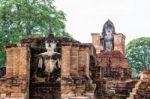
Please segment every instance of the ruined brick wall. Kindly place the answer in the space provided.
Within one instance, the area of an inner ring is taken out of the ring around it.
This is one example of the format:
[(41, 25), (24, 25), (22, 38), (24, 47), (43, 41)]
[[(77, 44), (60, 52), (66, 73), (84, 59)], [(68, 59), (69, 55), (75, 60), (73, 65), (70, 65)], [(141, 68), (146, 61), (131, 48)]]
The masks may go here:
[(102, 71), (104, 75), (110, 75), (112, 78), (117, 79), (123, 78), (126, 79), (131, 77), (130, 67), (129, 69), (128, 65), (127, 58), (126, 58), (124, 54), (123, 54), (119, 51), (111, 51), (107, 52), (102, 52), (96, 55), (97, 65), (98, 66), (105, 69), (103, 70), (105, 71)]
[(89, 65), (90, 57), (89, 59), (91, 52), (90, 54), (90, 49), (87, 47), (83, 47), (75, 46), (65, 45), (67, 46), (62, 46), (62, 64), (61, 68), (63, 68), (61, 72), (62, 77), (63, 76), (78, 75), (87, 75), (89, 72), (88, 67), (89, 69)]
[(117, 33), (119, 34), (114, 34), (114, 50), (117, 50), (124, 54), (125, 54), (125, 36), (121, 33)]
[(126, 99), (150, 99), (150, 69), (146, 69), (142, 71), (141, 71), (139, 75), (140, 75), (140, 79), (137, 79), (137, 82), (132, 89), (132, 93), (131, 91), (130, 94), (128, 98)]
[(65, 46), (63, 47), (62, 48), (62, 53), (65, 53), (63, 54), (62, 55), (62, 63), (61, 61), (62, 65), (61, 63), (61, 68), (63, 68), (61, 71), (61, 76), (69, 76), (70, 74), (70, 58), (71, 54), (70, 56), (71, 52), (70, 54), (71, 46)]
[(29, 93), (28, 95), (29, 90), (28, 92), (28, 86), (27, 79), (23, 77), (19, 76), (21, 77), (12, 76), (14, 77), (4, 77), (0, 79), (0, 86), (1, 84), (0, 89), (0, 99), (28, 99)]
[(29, 68), (30, 62), (29, 64), (30, 60), (30, 55), (29, 51), (27, 47), (8, 47), (10, 48), (6, 48), (7, 61), (6, 66), (6, 76), (5, 76), (1, 78), (0, 79), (0, 99), (28, 99), (29, 93), (29, 84), (28, 86), (29, 80), (29, 74), (30, 76), (29, 70), (30, 72)]
[(29, 56), (28, 52), (28, 48), (26, 47), (10, 47), (12, 48), (7, 48), (6, 51), (7, 56), (6, 69), (6, 75), (9, 76), (15, 76), (24, 75), (28, 76), (29, 74), (29, 59), (28, 54)]
[(126, 55), (124, 55), (119, 51), (112, 51), (108, 52), (102, 52), (96, 55), (97, 59), (98, 65), (104, 67), (108, 67), (109, 66), (113, 68), (128, 68), (128, 64), (127, 59), (125, 56)]
[(96, 50), (96, 53), (100, 53), (101, 47), (100, 34), (101, 33), (94, 33), (90, 34), (92, 35), (92, 43), (94, 46)]
[[(81, 96), (83, 93), (85, 89), (85, 85), (83, 84), (79, 84), (77, 88), (76, 85), (72, 84), (70, 86), (71, 81), (69, 81), (73, 78), (71, 77), (75, 77), (80, 80), (85, 80), (85, 77), (87, 77), (88, 79), (89, 75), (90, 55), (93, 54), (91, 50), (93, 50), (89, 48), (89, 46), (83, 44), (83, 45), (78, 44), (76, 45), (63, 45), (62, 48), (62, 56), (61, 73), (61, 95), (62, 99), (65, 98), (66, 98), (77, 95)], [(64, 78), (66, 78), (69, 80), (64, 80)], [(94, 93), (95, 92), (91, 93), (94, 94)]]
[(136, 92), (134, 94), (134, 99), (150, 99), (150, 80), (146, 81), (142, 81), (144, 80), (140, 81), (142, 80), (139, 81), (140, 83), (138, 87), (136, 87)]

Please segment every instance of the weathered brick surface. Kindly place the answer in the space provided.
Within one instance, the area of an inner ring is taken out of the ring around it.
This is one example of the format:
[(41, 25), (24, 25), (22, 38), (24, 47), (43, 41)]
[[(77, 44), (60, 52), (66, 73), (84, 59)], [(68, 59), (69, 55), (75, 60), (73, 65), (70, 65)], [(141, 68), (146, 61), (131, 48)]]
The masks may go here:
[(121, 33), (118, 33), (114, 34), (114, 50), (117, 50), (124, 54), (125, 54), (125, 36)]
[(96, 55), (97, 65), (97, 67), (98, 65), (101, 71), (102, 69), (101, 73), (102, 77), (105, 76), (109, 76), (115, 79), (126, 79), (131, 77), (131, 70), (128, 66), (127, 58), (126, 58), (124, 54), (123, 54), (119, 51), (111, 51), (107, 52), (102, 52)]
[(93, 33), (91, 34), (92, 36), (92, 43), (94, 46), (96, 50), (96, 53), (99, 53), (101, 49), (101, 44), (100, 37), (100, 33)]
[(124, 81), (127, 80), (131, 78), (131, 70), (128, 66), (127, 57), (126, 59), (125, 55), (118, 50), (114, 50), (112, 51), (108, 51), (106, 52), (104, 51), (96, 54), (96, 66), (92, 67), (91, 72), (92, 70), (92, 75), (94, 79), (92, 79), (96, 82), (97, 88), (95, 92), (96, 95), (99, 99), (102, 96), (104, 95), (105, 97), (106, 99), (107, 95), (105, 94), (105, 96), (104, 93), (109, 93), (107, 92), (111, 91), (115, 91), (116, 92), (114, 96), (114, 97), (118, 97), (118, 99), (123, 99), (129, 95), (129, 93), (134, 86), (133, 86), (129, 88), (128, 84), (129, 83)]
[(127, 98), (130, 99), (150, 99), (150, 69), (145, 69), (147, 70), (143, 70), (140, 74), (140, 80), (137, 81), (139, 82), (137, 82), (132, 90), (132, 92), (131, 92), (129, 97)]
[(0, 78), (0, 99), (27, 99), (26, 94), (27, 96), (28, 90), (27, 92), (28, 87), (29, 75), (29, 57), (28, 48), (26, 47), (10, 47), (6, 49), (7, 58), (6, 69), (6, 75), (4, 77)]
[(71, 49), (71, 46), (66, 46), (62, 47), (62, 54), (63, 52), (62, 57), (62, 61), (61, 68), (63, 68), (61, 71), (61, 76), (70, 76), (70, 63), (71, 65), (70, 61), (71, 63), (70, 59), (71, 55), (70, 57), (71, 51), (70, 53)]
[(110, 66), (112, 68), (129, 68), (128, 65), (127, 59), (124, 54), (123, 54), (119, 51), (112, 51), (108, 52), (102, 52), (96, 55), (98, 64), (99, 66), (106, 67)]
[[(76, 95), (77, 96), (82, 96), (85, 92), (86, 87), (84, 83), (81, 83), (81, 81), (86, 81), (86, 77), (87, 79), (89, 76), (90, 55), (92, 55), (91, 50), (90, 52), (92, 46), (84, 46), (84, 44), (80, 44), (83, 46), (77, 45), (68, 45), (62, 46), (62, 57), (61, 74), (61, 95), (62, 99), (64, 98), (68, 98)], [(85, 83), (89, 84), (89, 88), (91, 86), (94, 86), (90, 80)], [(79, 83), (74, 83), (75, 79), (79, 81)], [(92, 91), (93, 92), (89, 91), (89, 93), (94, 93), (94, 89), (91, 89)]]
[(87, 47), (70, 46), (69, 46), (62, 46), (62, 64), (61, 68), (63, 68), (61, 72), (61, 76), (65, 76), (76, 75), (80, 75), (78, 74), (82, 73), (83, 70), (84, 74), (84, 75), (89, 74), (89, 72), (88, 67), (89, 69), (90, 54), (91, 54), (89, 48)]
[(7, 48), (6, 50), (7, 56), (6, 71), (6, 75), (8, 76), (12, 76), (12, 75), (16, 76), (23, 75), (28, 75), (29, 73), (29, 68), (28, 63), (29, 65), (28, 49), (25, 47), (10, 47), (12, 48)]
[(71, 70), (70, 68), (70, 74), (75, 76), (78, 75), (79, 65), (79, 56), (78, 58), (79, 54), (79, 48), (77, 47), (72, 46), (71, 48), (71, 52), (70, 61), (71, 62), (70, 66)]
[(144, 99), (150, 99), (150, 81), (142, 81), (137, 90), (135, 94), (134, 95), (134, 99), (142, 99), (144, 96)]
[(134, 89), (136, 89), (136, 90), (133, 95), (134, 99), (150, 99), (150, 69), (147, 69), (143, 70), (140, 74), (140, 79), (138, 83), (140, 84), (137, 86), (136, 85)]
[(0, 81), (1, 86), (0, 87), (0, 92), (1, 96), (0, 94), (0, 99), (4, 97), (4, 99), (9, 97), (11, 99), (15, 98), (18, 99), (18, 98), (21, 99), (26, 99), (22, 97), (26, 97), (25, 96), (27, 92), (28, 86), (27, 88), (28, 84), (27, 79), (21, 76), (19, 77), (15, 76), (9, 77), (4, 76), (6, 77), (1, 78)]

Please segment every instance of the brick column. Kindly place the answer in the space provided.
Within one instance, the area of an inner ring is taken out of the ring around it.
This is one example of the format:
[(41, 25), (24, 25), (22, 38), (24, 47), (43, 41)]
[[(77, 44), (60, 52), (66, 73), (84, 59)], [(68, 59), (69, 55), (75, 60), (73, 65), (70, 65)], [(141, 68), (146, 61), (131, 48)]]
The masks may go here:
[(13, 49), (11, 48), (7, 48), (6, 51), (6, 57), (7, 55), (6, 60), (7, 60), (6, 65), (6, 75), (8, 76), (12, 76), (13, 74), (13, 60), (14, 62), (13, 57)]
[(16, 48), (12, 48), (13, 50), (13, 62), (12, 60), (13, 68), (13, 75), (17, 76), (16, 75), (18, 76), (19, 74), (19, 69), (21, 65), (22, 67), (22, 64), (20, 63), (22, 63), (20, 59), (20, 58), (24, 56), (21, 56), (20, 50), (17, 46)]
[(29, 74), (29, 63), (30, 65), (29, 60), (30, 57), (28, 57), (28, 53), (29, 54), (26, 47), (10, 47), (12, 48), (8, 48), (6, 49), (7, 57), (6, 73), (7, 76), (14, 76), (12, 75), (16, 76), (20, 76), (18, 75), (24, 76), (24, 75), (28, 76)]
[(70, 72), (72, 75), (77, 76), (78, 75), (79, 63), (79, 47), (73, 46), (72, 45), (71, 52), (71, 57), (70, 62), (71, 60), (70, 68), (71, 66)]
[(114, 34), (114, 50), (118, 50), (123, 54), (125, 54), (125, 36), (121, 33), (117, 33), (119, 34)]
[(92, 43), (94, 46), (96, 50), (96, 53), (100, 53), (101, 48), (100, 37), (100, 33), (94, 33), (90, 34), (92, 35)]
[(71, 54), (71, 46), (62, 46), (62, 61), (61, 68), (64, 68), (62, 69), (61, 70), (61, 76), (70, 76), (70, 63), (71, 65), (70, 61), (71, 62), (70, 58)]
[[(4, 87), (6, 87), (5, 90), (6, 88), (5, 92), (4, 90), (0, 90), (0, 93), (9, 93), (9, 95), (7, 98), (7, 94), (5, 98), (14, 99), (28, 99), (29, 95), (29, 84), (30, 68), (30, 52), (29, 52), (27, 47), (9, 47), (11, 48), (6, 48), (7, 61), (6, 64), (7, 62), (6, 69), (6, 76), (10, 77), (14, 77), (16, 78), (15, 80), (18, 85), (17, 86), (11, 85), (13, 84), (6, 82), (12, 87), (7, 88), (5, 85), (4, 83), (2, 87), (2, 88), (0, 88), (1, 89)], [(1, 99), (1, 94), (0, 97)], [(8, 80), (7, 78), (6, 80)]]

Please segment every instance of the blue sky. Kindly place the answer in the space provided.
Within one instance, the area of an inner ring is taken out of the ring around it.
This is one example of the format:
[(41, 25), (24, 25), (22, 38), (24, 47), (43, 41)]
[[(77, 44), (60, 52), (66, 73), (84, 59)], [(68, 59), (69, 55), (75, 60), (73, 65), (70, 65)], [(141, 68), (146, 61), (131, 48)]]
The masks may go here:
[(101, 33), (102, 31), (103, 24), (109, 19), (114, 23), (116, 32), (119, 33), (123, 33), (126, 37), (126, 44), (131, 40), (135, 38), (146, 36), (150, 37), (150, 0), (55, 0), (55, 6), (59, 9), (63, 10), (66, 14), (67, 21), (66, 24), (66, 31), (73, 35), (74, 38), (82, 42), (91, 42), (91, 33)]

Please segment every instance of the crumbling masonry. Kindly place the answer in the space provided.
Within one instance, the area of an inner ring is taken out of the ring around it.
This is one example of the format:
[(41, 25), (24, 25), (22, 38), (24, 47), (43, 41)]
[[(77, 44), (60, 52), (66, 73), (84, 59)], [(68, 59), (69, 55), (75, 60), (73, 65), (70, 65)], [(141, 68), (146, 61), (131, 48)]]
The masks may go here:
[[(102, 33), (92, 33), (92, 43), (81, 43), (77, 41), (68, 38), (60, 37), (54, 37), (51, 33), (48, 37), (44, 37), (26, 38), (21, 40), (21, 46), (12, 45), (6, 47), (7, 56), (6, 71), (6, 75), (0, 78), (0, 99), (82, 99), (106, 99), (110, 98), (117, 99), (126, 99), (127, 97), (141, 97), (141, 95), (139, 96), (135, 93), (131, 96), (133, 90), (138, 81), (131, 78), (131, 70), (128, 66), (127, 58), (125, 56), (125, 36), (121, 33), (116, 33), (113, 23), (109, 19), (104, 25)], [(139, 90), (136, 92), (139, 93)], [(139, 99), (141, 98), (134, 98)]]

